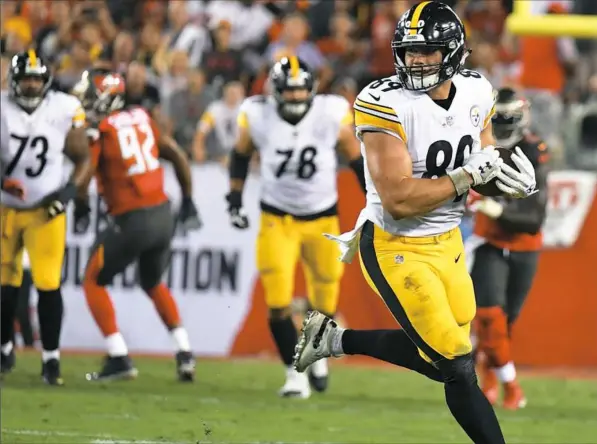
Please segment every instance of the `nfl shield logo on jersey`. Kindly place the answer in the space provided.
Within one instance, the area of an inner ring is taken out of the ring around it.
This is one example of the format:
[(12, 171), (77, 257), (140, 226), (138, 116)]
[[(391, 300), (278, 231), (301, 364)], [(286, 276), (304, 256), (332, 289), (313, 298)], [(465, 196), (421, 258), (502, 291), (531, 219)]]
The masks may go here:
[(470, 112), (470, 116), (473, 126), (478, 127), (480, 123), (480, 111), (478, 106), (474, 105), (471, 109)]

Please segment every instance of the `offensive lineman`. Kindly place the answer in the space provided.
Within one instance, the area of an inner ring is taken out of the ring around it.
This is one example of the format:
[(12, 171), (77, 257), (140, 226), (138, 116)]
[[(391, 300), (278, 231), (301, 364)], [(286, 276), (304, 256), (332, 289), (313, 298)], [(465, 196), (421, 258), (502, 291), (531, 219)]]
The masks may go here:
[(494, 104), (493, 88), (479, 73), (461, 69), (468, 54), (462, 22), (451, 8), (439, 2), (423, 1), (414, 6), (399, 19), (391, 45), (398, 75), (371, 83), (360, 93), (354, 105), (357, 130), (366, 161), (367, 203), (353, 231), (336, 238), (343, 252), (342, 259), (349, 262), (359, 247), (363, 273), (372, 289), (382, 298), (403, 329), (364, 331), (343, 329), (321, 313), (312, 312), (306, 320), (295, 358), (295, 366), (299, 372), (321, 358), (346, 354), (363, 354), (414, 370), (444, 384), (446, 401), (451, 413), (474, 443), (501, 444), (505, 441), (493, 409), (477, 384), (469, 332), (475, 312), (475, 296), (463, 255), (463, 245), (458, 227), (464, 210), (465, 195), (470, 188), (498, 178), (497, 186), (505, 193), (520, 198), (530, 195), (535, 187), (534, 169), (522, 151), (516, 149), (513, 159), (519, 171), (504, 164), (494, 146), (491, 120)]
[(309, 67), (295, 56), (283, 58), (271, 68), (269, 80), (273, 95), (250, 97), (242, 103), (238, 117), (239, 137), (230, 162), (230, 192), (227, 197), (232, 225), (240, 229), (248, 228), (248, 220), (242, 209), (242, 192), (252, 153), (257, 149), (260, 155), (261, 189), (261, 219), (257, 245), (257, 263), (269, 312), (269, 326), (281, 358), (287, 369), (286, 382), (279, 392), (280, 396), (306, 398), (311, 394), (310, 383), (316, 391), (324, 391), (327, 386), (328, 371), (326, 361), (322, 359), (309, 369), (309, 378), (296, 372), (291, 366), (298, 334), (291, 318), (295, 264), (300, 259), (304, 267), (309, 302), (312, 307), (331, 317), (336, 312), (343, 266), (337, 259), (337, 247), (322, 236), (323, 232), (339, 233), (337, 201), (337, 168), (336, 145), (348, 160), (364, 188), (363, 160), (354, 133), (353, 118), (349, 103), (338, 95), (315, 95), (316, 83)]
[(89, 308), (106, 341), (108, 354), (100, 372), (87, 374), (88, 380), (134, 379), (138, 373), (129, 357), (126, 343), (118, 328), (114, 308), (105, 286), (118, 274), (124, 271), (129, 264), (137, 262), (140, 286), (152, 301), (161, 319), (170, 332), (176, 345), (176, 361), (178, 378), (182, 381), (193, 381), (195, 366), (187, 333), (184, 328), (175, 299), (161, 279), (170, 257), (170, 242), (175, 228), (168, 198), (164, 191), (164, 172), (158, 158), (172, 161), (183, 195), (179, 220), (189, 229), (197, 229), (200, 225), (197, 211), (192, 199), (192, 186), (190, 168), (186, 157), (171, 138), (160, 134), (154, 121), (145, 109), (138, 107), (124, 109), (125, 81), (119, 74), (102, 71), (86, 71), (73, 90), (81, 99), (92, 121), (88, 133), (93, 139), (91, 154), (93, 168), (85, 179), (75, 209), (75, 224), (88, 225), (89, 206), (83, 196), (94, 172), (113, 223), (97, 237), (84, 272), (83, 287)]
[[(38, 312), (42, 345), (42, 379), (49, 385), (61, 385), (59, 342), (63, 315), (63, 304), (60, 286), (66, 238), (66, 219), (65, 210), (69, 201), (75, 197), (78, 187), (90, 169), (88, 154), (88, 143), (84, 127), (86, 115), (78, 99), (63, 93), (49, 90), (52, 80), (49, 68), (33, 49), (14, 55), (9, 70), (9, 92), (1, 95), (1, 108), (2, 120), (6, 126), (9, 143), (2, 145), (2, 204), (0, 208), (2, 221), (1, 275), (1, 354), (2, 372), (9, 372), (15, 365), (14, 346), (11, 342), (19, 289), (23, 277), (22, 258), (24, 247), (29, 255), (33, 282), (39, 293)], [(65, 186), (63, 182), (63, 165), (66, 157), (74, 163), (74, 171)]]
[(477, 350), (483, 353), (481, 377), (482, 390), (493, 405), (497, 402), (501, 382), (504, 393), (503, 408), (514, 410), (526, 406), (526, 398), (516, 378), (516, 371), (510, 351), (510, 339), (511, 327), (518, 316), (530, 289), (536, 272), (542, 243), (541, 227), (545, 219), (547, 200), (547, 163), (549, 155), (546, 145), (529, 131), (530, 111), (526, 99), (510, 88), (501, 88), (498, 93), (495, 113), (492, 122), (497, 143), (506, 148), (520, 147), (535, 168), (538, 192), (526, 199), (516, 199), (484, 197), (471, 205), (476, 212), (474, 234), (485, 241), (473, 252), (474, 260), (471, 273), (477, 302), (476, 325), (478, 344)]

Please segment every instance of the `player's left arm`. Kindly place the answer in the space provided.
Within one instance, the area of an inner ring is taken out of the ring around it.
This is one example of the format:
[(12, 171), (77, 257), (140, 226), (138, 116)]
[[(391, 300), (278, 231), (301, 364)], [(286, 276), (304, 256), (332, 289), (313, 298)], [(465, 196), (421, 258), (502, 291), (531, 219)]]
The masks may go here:
[(177, 179), (180, 185), (182, 193), (181, 205), (179, 215), (179, 219), (186, 229), (191, 230), (198, 229), (202, 226), (202, 222), (195, 204), (193, 201), (193, 191), (191, 169), (189, 160), (184, 152), (173, 138), (165, 134), (159, 134), (155, 124), (152, 124), (155, 133), (160, 135), (157, 137), (160, 157), (168, 161), (173, 165)]
[(492, 88), (492, 93), (491, 91), (492, 98), (486, 110), (484, 118), (482, 125), (482, 129), (480, 135), (481, 148), (484, 148), (488, 146), (495, 146), (496, 142), (493, 132), (492, 119), (495, 113), (495, 109), (497, 97), (497, 91)]
[(489, 121), (485, 127), (483, 129), (480, 134), (481, 149), (482, 148), (484, 148), (488, 146), (495, 146), (496, 142), (496, 140), (493, 133), (493, 130), (491, 121)]
[(340, 128), (338, 139), (338, 149), (343, 156), (348, 162), (350, 167), (354, 172), (364, 193), (366, 193), (366, 186), (364, 168), (364, 160), (360, 151), (360, 144), (355, 135), (352, 114), (350, 111), (348, 117), (344, 119)]

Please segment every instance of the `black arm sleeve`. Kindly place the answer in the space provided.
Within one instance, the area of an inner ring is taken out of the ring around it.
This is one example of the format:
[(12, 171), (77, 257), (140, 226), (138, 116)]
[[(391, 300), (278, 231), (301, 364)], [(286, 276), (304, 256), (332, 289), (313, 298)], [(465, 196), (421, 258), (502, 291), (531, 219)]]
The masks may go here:
[(362, 156), (361, 156), (349, 162), (349, 166), (354, 172), (364, 193), (366, 194), (366, 184), (364, 170), (364, 160)]
[(503, 229), (513, 233), (519, 233), (538, 234), (545, 219), (548, 193), (547, 186), (547, 166), (543, 164), (537, 166), (535, 172), (538, 192), (524, 199), (517, 199), (513, 200), (506, 205), (502, 214), (497, 221)]
[(229, 170), (231, 179), (238, 179), (243, 181), (246, 180), (248, 173), (251, 155), (244, 155), (239, 153), (234, 149), (231, 154), (230, 159)]

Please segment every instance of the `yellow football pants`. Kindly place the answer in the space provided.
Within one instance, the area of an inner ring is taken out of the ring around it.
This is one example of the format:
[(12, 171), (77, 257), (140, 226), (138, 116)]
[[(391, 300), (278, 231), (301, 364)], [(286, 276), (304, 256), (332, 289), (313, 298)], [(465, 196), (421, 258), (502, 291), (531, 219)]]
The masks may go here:
[(471, 353), (472, 347), (469, 336), (471, 323), (476, 309), (473, 285), (466, 268), (462, 238), (458, 228), (437, 236), (414, 238), (393, 236), (368, 221), (363, 228), (360, 241), (361, 266), (365, 277), (371, 288), (379, 295), (426, 360), (434, 362)]
[(323, 217), (310, 221), (297, 220), (290, 216), (278, 216), (262, 212), (257, 245), (257, 265), (264, 288), (266, 301), (269, 308), (284, 308), (290, 306), (293, 298), (296, 265), (298, 260), (302, 262), (306, 279), (307, 295), (312, 308), (328, 314), (334, 314), (337, 307), (341, 277), (343, 273), (343, 264), (338, 260), (339, 252), (337, 245), (324, 237), (322, 233), (339, 234), (339, 222), (337, 216)]
[(1, 263), (0, 284), (18, 287), (22, 284), (23, 270), (23, 247), (28, 252), (33, 283), (37, 289), (44, 291), (54, 290), (60, 288), (66, 238), (66, 217), (64, 213), (48, 221), (47, 210), (43, 208), (28, 210), (18, 210), (1, 206), (0, 210), (1, 236)]

